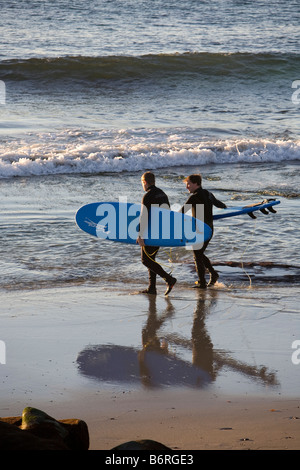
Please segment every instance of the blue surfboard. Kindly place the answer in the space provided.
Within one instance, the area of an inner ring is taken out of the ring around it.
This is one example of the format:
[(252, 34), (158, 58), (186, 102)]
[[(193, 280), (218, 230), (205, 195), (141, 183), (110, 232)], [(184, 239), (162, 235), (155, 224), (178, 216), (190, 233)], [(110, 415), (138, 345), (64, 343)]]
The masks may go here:
[(144, 240), (146, 245), (153, 246), (169, 247), (184, 246), (192, 246), (194, 249), (201, 248), (204, 241), (210, 239), (212, 232), (210, 227), (200, 220), (186, 214), (170, 210), (166, 208), (152, 206), (149, 226), (142, 228), (140, 226), (141, 205), (132, 203), (122, 202), (99, 202), (87, 204), (83, 206), (77, 211), (75, 219), (79, 228), (90, 235), (115, 242), (130, 244), (136, 244), (137, 236), (141, 235)]
[(267, 199), (259, 203), (256, 203), (244, 206), (229, 207), (225, 209), (222, 209), (212, 216), (214, 220), (231, 217), (240, 215), (244, 214), (248, 214), (252, 218), (257, 218), (252, 212), (259, 211), (265, 214), (272, 213), (276, 213), (273, 207), (281, 202), (274, 199)]

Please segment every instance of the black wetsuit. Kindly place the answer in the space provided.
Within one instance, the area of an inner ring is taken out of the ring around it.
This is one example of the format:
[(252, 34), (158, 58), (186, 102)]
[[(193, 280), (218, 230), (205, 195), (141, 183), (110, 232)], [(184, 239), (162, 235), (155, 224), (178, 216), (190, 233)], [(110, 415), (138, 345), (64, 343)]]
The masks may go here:
[(203, 243), (202, 249), (193, 250), (194, 259), (195, 265), (199, 280), (200, 287), (206, 287), (205, 272), (206, 267), (212, 275), (216, 275), (216, 272), (212, 266), (210, 261), (204, 253), (213, 235), (213, 206), (220, 208), (226, 208), (225, 204), (217, 199), (215, 197), (212, 193), (207, 190), (201, 188), (197, 188), (195, 192), (191, 194), (182, 209), (182, 212), (185, 212), (192, 208), (192, 213), (193, 217), (197, 217), (197, 205), (201, 203), (204, 207), (204, 222), (212, 229), (212, 233), (210, 239)]
[[(172, 278), (155, 260), (156, 255), (160, 247), (154, 246), (142, 246), (141, 249), (141, 258), (143, 265), (148, 268), (149, 276), (149, 285), (148, 290), (154, 293), (156, 288), (156, 276), (158, 275), (164, 279), (168, 282)], [(158, 188), (154, 185), (153, 185), (148, 188), (146, 193), (143, 197), (141, 201), (142, 205), (146, 207), (148, 212), (147, 216), (149, 221), (151, 205), (163, 205), (169, 208), (170, 206), (168, 197), (162, 190)]]

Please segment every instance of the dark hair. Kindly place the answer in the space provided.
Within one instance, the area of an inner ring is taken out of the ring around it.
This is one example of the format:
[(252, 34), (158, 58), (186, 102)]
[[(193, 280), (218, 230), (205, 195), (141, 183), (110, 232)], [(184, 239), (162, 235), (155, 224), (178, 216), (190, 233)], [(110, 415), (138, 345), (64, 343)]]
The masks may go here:
[(145, 172), (142, 176), (142, 177), (148, 184), (153, 185), (155, 184), (155, 175), (151, 172)]
[(201, 188), (202, 184), (202, 178), (201, 174), (193, 174), (185, 178), (184, 182), (187, 182), (189, 180), (190, 182), (194, 184), (198, 184)]

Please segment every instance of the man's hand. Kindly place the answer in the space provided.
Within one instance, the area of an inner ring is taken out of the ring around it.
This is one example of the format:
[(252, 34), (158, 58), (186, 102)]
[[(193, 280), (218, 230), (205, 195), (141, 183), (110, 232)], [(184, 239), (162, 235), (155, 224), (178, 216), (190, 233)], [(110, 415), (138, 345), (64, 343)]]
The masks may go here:
[(139, 236), (136, 241), (136, 243), (140, 245), (141, 247), (144, 246), (145, 246), (144, 240)]

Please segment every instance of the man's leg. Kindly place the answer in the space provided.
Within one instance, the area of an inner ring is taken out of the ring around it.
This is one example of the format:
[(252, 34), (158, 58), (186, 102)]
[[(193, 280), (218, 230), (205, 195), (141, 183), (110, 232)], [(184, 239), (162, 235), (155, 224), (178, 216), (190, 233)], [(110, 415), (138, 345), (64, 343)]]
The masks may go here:
[(210, 280), (208, 284), (209, 285), (214, 285), (217, 281), (219, 277), (218, 273), (217, 272), (213, 267), (210, 261), (207, 256), (203, 254), (203, 260), (205, 268), (208, 269), (208, 270), (210, 274)]
[(199, 281), (198, 280), (197, 287), (203, 288), (206, 288), (207, 285), (205, 277), (206, 264), (210, 266), (210, 262), (208, 258), (204, 255), (204, 251), (205, 251), (208, 245), (210, 240), (204, 242), (202, 248), (198, 250), (193, 251), (195, 267), (197, 272)]
[[(156, 255), (160, 247), (144, 246), (141, 250), (141, 257), (143, 265), (147, 267), (149, 272), (149, 285), (148, 290), (147, 288), (148, 293), (156, 293), (156, 277), (158, 275), (164, 279), (168, 283), (168, 288), (165, 294), (167, 295), (169, 293), (176, 282), (176, 279), (169, 274), (162, 268), (160, 264), (155, 261)], [(154, 291), (154, 292), (150, 292), (150, 289)]]
[(212, 285), (215, 284), (219, 276), (217, 272), (213, 267), (208, 257), (204, 253), (208, 245), (210, 240), (207, 240), (203, 245), (203, 247), (199, 250), (194, 250), (194, 257), (195, 265), (199, 280), (196, 287), (205, 288), (207, 285), (205, 275), (206, 268), (210, 273), (210, 280), (208, 285)]
[(205, 272), (205, 268), (203, 256), (203, 251), (202, 249), (200, 250), (194, 250), (193, 253), (195, 266), (198, 277), (198, 280), (197, 287), (202, 288), (206, 288), (207, 284), (206, 285)]
[(157, 247), (148, 247), (144, 246), (146, 247), (141, 247), (141, 257), (143, 265), (147, 267), (148, 270), (149, 282), (148, 288), (144, 291), (142, 292), (156, 294), (156, 279), (157, 275), (155, 271), (151, 270), (150, 267), (155, 262), (155, 258), (159, 248)]

